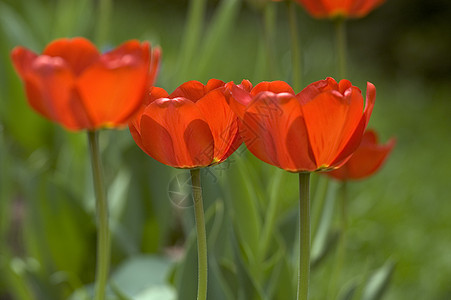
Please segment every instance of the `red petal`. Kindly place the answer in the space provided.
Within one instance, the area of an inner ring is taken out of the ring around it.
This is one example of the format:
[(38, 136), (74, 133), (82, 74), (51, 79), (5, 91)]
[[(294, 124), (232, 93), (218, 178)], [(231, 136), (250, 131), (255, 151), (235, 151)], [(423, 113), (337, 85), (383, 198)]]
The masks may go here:
[(235, 114), (227, 103), (223, 91), (220, 89), (215, 89), (207, 94), (196, 102), (196, 104), (209, 126), (214, 139), (214, 160), (220, 162), (226, 159), (226, 158), (234, 152), (229, 150), (237, 142), (235, 137), (239, 135), (238, 128), (238, 121)]
[(366, 102), (364, 111), (365, 121), (365, 128), (367, 126), (374, 107), (376, 95), (376, 89), (374, 85), (372, 83), (368, 82), (367, 83), (367, 89)]
[(23, 81), (30, 68), (33, 62), (37, 57), (37, 55), (33, 52), (25, 48), (21, 47), (17, 47), (12, 50), (11, 55), (12, 61), (16, 70)]
[(87, 69), (80, 77), (77, 85), (86, 107), (91, 116), (95, 128), (106, 126), (120, 126), (126, 123), (131, 116), (137, 111), (143, 102), (144, 97), (148, 82), (149, 58), (149, 46), (146, 42), (142, 45), (135, 41), (130, 41), (117, 48), (117, 49), (103, 55), (99, 61)]
[(230, 84), (225, 88), (230, 91), (231, 95), (232, 96), (228, 98), (228, 102), (231, 108), (240, 119), (244, 119), (244, 114), (247, 107), (251, 102), (252, 101), (252, 97), (249, 92), (239, 86), (235, 85), (232, 83), (230, 88)]
[(60, 57), (65, 60), (70, 67), (74, 74), (78, 76), (87, 68), (92, 64), (99, 59), (100, 55), (96, 47), (87, 39), (78, 37), (78, 38), (69, 39), (65, 38), (56, 40), (51, 43), (44, 49), (43, 54), (54, 57)]
[(204, 93), (205, 91), (205, 94), (209, 92), (218, 88), (219, 88), (223, 87), (225, 83), (223, 81), (216, 79), (210, 79), (205, 86)]
[(262, 82), (258, 84), (253, 88), (251, 92), (251, 96), (255, 96), (259, 93), (265, 91), (269, 91), (275, 93), (275, 94), (280, 93), (287, 93), (294, 94), (294, 92), (290, 85), (283, 81), (273, 81), (269, 82)]
[(193, 102), (195, 102), (201, 98), (205, 95), (204, 89), (204, 85), (201, 82), (193, 80), (184, 83), (174, 90), (169, 96), (169, 98), (171, 98), (182, 97), (190, 100)]
[(40, 56), (36, 58), (31, 66), (25, 81), (27, 97), (30, 105), (40, 113), (46, 117), (61, 124), (68, 129), (75, 130), (90, 128), (92, 124), (78, 93), (74, 87), (75, 79), (67, 64), (59, 57)]
[(367, 177), (375, 173), (382, 165), (395, 145), (395, 139), (391, 139), (386, 145), (377, 145), (377, 134), (373, 131), (370, 130), (365, 132), (361, 144), (349, 160), (339, 169), (326, 173), (330, 176), (340, 180), (353, 179), (359, 179)]
[(322, 93), (317, 96), (312, 100), (302, 106), (302, 109), (309, 137), (318, 168), (327, 167), (331, 164), (346, 145), (356, 129), (362, 117), (363, 105), (363, 99), (357, 88), (351, 88), (346, 92), (344, 97), (340, 95), (337, 91), (330, 91)]
[(150, 71), (149, 72), (148, 85), (151, 86), (153, 85), (155, 81), (158, 74), (160, 65), (161, 57), (161, 48), (157, 47), (156, 48), (152, 50), (151, 59)]
[(333, 78), (328, 77), (327, 79), (318, 81), (310, 84), (306, 87), (299, 93), (296, 96), (302, 105), (312, 100), (318, 95), (324, 92), (330, 91), (337, 90), (339, 86)]
[(141, 130), (142, 144), (148, 154), (157, 160), (168, 165), (179, 168), (191, 168), (207, 166), (213, 162), (213, 155), (214, 141), (209, 126), (194, 103), (186, 99), (182, 98), (166, 99), (157, 100), (150, 104), (145, 110), (141, 122)]
[(160, 98), (168, 98), (169, 95), (168, 94), (163, 88), (155, 87), (150, 87), (150, 89), (145, 101), (144, 100), (144, 105), (147, 105), (156, 100)]
[(245, 113), (241, 133), (247, 148), (258, 158), (268, 163), (289, 171), (297, 172), (303, 170), (315, 169), (315, 165), (308, 155), (309, 151), (308, 147), (309, 143), (302, 120), (302, 113), (298, 100), (292, 95), (287, 93), (277, 94), (270, 92), (261, 92), (254, 100)]

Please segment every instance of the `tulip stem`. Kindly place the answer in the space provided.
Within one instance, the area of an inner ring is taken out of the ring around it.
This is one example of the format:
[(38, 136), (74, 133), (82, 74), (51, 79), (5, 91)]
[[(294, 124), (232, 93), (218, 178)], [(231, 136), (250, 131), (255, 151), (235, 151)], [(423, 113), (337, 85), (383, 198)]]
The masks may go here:
[(96, 199), (97, 229), (97, 257), (95, 283), (95, 291), (94, 300), (105, 300), (105, 292), (108, 278), (110, 258), (110, 237), (108, 215), (108, 209), (106, 191), (103, 183), (102, 172), (102, 168), (99, 150), (98, 135), (98, 131), (88, 131), (88, 137), (92, 168), (93, 178), (93, 182)]
[(292, 76), (293, 88), (296, 94), (300, 91), (302, 85), (301, 80), (302, 75), (301, 74), (302, 68), (300, 58), (301, 50), (299, 46), (298, 35), (298, 31), (296, 13), (296, 4), (292, 1), (288, 1), (287, 4), (289, 23), (290, 28), (291, 46), (292, 70)]
[(299, 175), (300, 208), (300, 223), (299, 237), (300, 241), (299, 262), (298, 284), (297, 295), (297, 300), (307, 300), (309, 293), (310, 262), (310, 201), (309, 196), (310, 174), (309, 172), (301, 172)]
[(200, 169), (191, 169), (191, 177), (193, 194), (194, 202), (195, 216), (197, 236), (198, 254), (198, 289), (197, 300), (205, 300), (207, 296), (208, 263), (207, 256), (207, 248), (206, 233), (204, 215), (202, 195), (202, 191), (200, 175)]
[(337, 18), (336, 23), (335, 21), (336, 37), (336, 41), (337, 61), (337, 65), (338, 73), (340, 80), (345, 78), (347, 72), (346, 65), (347, 67), (346, 51), (347, 53), (346, 44), (346, 32), (345, 19), (343, 18)]

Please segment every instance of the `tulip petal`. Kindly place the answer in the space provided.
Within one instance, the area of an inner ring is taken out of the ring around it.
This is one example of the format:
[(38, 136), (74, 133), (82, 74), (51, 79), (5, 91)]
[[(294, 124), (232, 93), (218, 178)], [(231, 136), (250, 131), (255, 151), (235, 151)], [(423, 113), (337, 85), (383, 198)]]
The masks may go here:
[(192, 80), (184, 83), (175, 89), (169, 96), (169, 98), (183, 97), (192, 101), (195, 102), (201, 98), (205, 95), (204, 90), (204, 86), (201, 82), (194, 80)]
[(294, 94), (294, 92), (290, 85), (283, 81), (271, 81), (269, 82), (265, 81), (267, 82), (262, 82), (258, 84), (253, 88), (251, 92), (251, 96), (255, 96), (261, 92), (267, 91), (275, 93), (275, 94), (280, 93), (285, 93)]
[(338, 90), (339, 85), (336, 82), (333, 78), (329, 77), (327, 79), (318, 81), (310, 84), (306, 87), (299, 93), (296, 96), (300, 102), (301, 104), (305, 104), (314, 99), (318, 94), (329, 91)]
[(164, 97), (153, 102), (145, 109), (142, 118), (140, 131), (142, 139), (142, 144), (148, 154), (157, 160), (164, 164), (179, 168), (193, 168), (207, 166), (213, 161), (214, 147), (214, 141), (209, 127), (196, 105), (188, 99), (180, 98), (169, 99)]
[(24, 78), (27, 74), (28, 73), (33, 62), (37, 57), (37, 55), (33, 52), (23, 47), (16, 47), (12, 50), (11, 55), (12, 61), (16, 70), (22, 79), (24, 80)]
[(328, 168), (345, 146), (354, 133), (362, 117), (363, 107), (363, 100), (359, 90), (355, 87), (348, 89), (343, 96), (337, 91), (332, 91), (319, 94), (312, 100), (302, 105), (302, 109), (309, 137), (318, 168)]
[(225, 82), (215, 79), (210, 79), (205, 86), (200, 82), (195, 80), (186, 82), (181, 85), (170, 94), (169, 98), (182, 97), (190, 100), (196, 102), (203, 97), (210, 91), (223, 86)]
[(247, 107), (251, 102), (252, 101), (252, 97), (249, 92), (248, 92), (242, 88), (232, 83), (231, 87), (226, 87), (226, 89), (229, 89), (230, 93), (230, 97), (228, 98), (228, 102), (231, 108), (240, 119), (244, 119), (244, 114)]
[(75, 79), (72, 72), (69, 68), (65, 61), (58, 57), (51, 57), (42, 55), (34, 60), (26, 77), (25, 81), (27, 98), (31, 106), (44, 116), (51, 120), (58, 122), (70, 130), (77, 130), (91, 126), (92, 124), (90, 117), (87, 113), (79, 94), (74, 87)]
[[(241, 134), (248, 149), (257, 157), (265, 162), (286, 170), (295, 172), (305, 170), (314, 169), (315, 165), (309, 156), (308, 141), (308, 137), (305, 131), (305, 125), (302, 120), (302, 112), (298, 100), (291, 94), (287, 93), (275, 94), (271, 92), (262, 92), (257, 95), (245, 113), (242, 127)], [(297, 139), (293, 142), (291, 139)]]
[(100, 58), (100, 54), (95, 46), (88, 40), (84, 38), (78, 37), (72, 39), (64, 38), (54, 41), (47, 46), (43, 51), (43, 55), (47, 55), (53, 57), (60, 57), (65, 60), (70, 67), (73, 72), (76, 76), (80, 75), (83, 71), (97, 60)]
[(365, 128), (367, 126), (374, 107), (376, 95), (376, 89), (374, 85), (372, 83), (368, 82), (367, 83), (367, 91), (365, 107), (364, 111), (365, 121)]
[[(368, 82), (367, 85), (367, 94), (364, 112), (354, 132), (335, 159), (334, 160), (331, 165), (335, 165), (339, 166), (346, 162), (352, 154), (357, 148), (361, 143), (361, 139), (367, 126), (374, 106), (376, 94), (376, 90), (374, 85)], [(356, 92), (353, 94), (356, 95), (361, 92), (356, 87)]]
[[(209, 126), (214, 139), (214, 158), (215, 162), (222, 162), (237, 149), (237, 147), (236, 143), (239, 143), (236, 137), (239, 136), (237, 117), (227, 103), (223, 91), (220, 89), (214, 89), (196, 102), (196, 104)], [(232, 147), (236, 147), (235, 149), (231, 149)]]
[(87, 109), (90, 114), (96, 128), (103, 126), (119, 126), (125, 124), (133, 113), (140, 107), (143, 102), (148, 81), (149, 57), (149, 46), (146, 42), (142, 45), (135, 41), (131, 41), (124, 44), (117, 49), (103, 55), (98, 62), (89, 67), (81, 76), (78, 80), (77, 86)]
[(160, 47), (157, 47), (152, 50), (151, 58), (151, 62), (148, 80), (148, 86), (152, 86), (154, 83), (159, 72), (161, 57), (161, 52), (162, 52)]
[(340, 168), (327, 173), (327, 175), (340, 180), (353, 179), (359, 179), (367, 177), (376, 172), (382, 165), (384, 163), (395, 144), (395, 139), (391, 139), (384, 145), (379, 145), (376, 133), (372, 130), (367, 130), (363, 136), (361, 144), (349, 160)]

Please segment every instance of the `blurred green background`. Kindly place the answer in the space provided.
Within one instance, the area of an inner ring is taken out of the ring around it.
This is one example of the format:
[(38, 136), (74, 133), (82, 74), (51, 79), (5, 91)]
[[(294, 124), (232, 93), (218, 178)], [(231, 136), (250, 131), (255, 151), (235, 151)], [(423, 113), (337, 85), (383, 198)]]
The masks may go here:
[[(365, 18), (348, 22), (348, 79), (364, 91), (368, 80), (377, 86), (377, 101), (369, 126), (380, 131), (382, 142), (395, 135), (398, 143), (383, 169), (370, 179), (349, 184), (349, 233), (345, 266), (341, 281), (344, 290), (355, 282), (361, 282), (388, 260), (395, 263), (394, 274), (383, 299), (451, 299), (451, 203), (449, 195), (451, 172), (451, 2), (447, 0), (389, 0)], [(95, 214), (85, 133), (67, 132), (37, 115), (27, 106), (21, 82), (12, 67), (9, 54), (14, 45), (22, 45), (39, 52), (52, 40), (59, 37), (84, 36), (95, 40), (100, 3), (88, 0), (0, 0), (0, 299), (83, 299), (94, 279), (95, 245)], [(210, 78), (239, 82), (245, 77), (255, 83), (264, 80), (291, 80), (289, 28), (285, 3), (272, 3), (264, 11), (256, 1), (227, 0), (207, 1), (203, 22), (186, 26), (190, 2), (181, 0), (113, 1), (106, 43), (100, 46), (105, 50), (131, 38), (150, 41), (163, 49), (162, 65), (156, 85), (172, 90), (186, 80), (196, 79), (205, 83)], [(128, 130), (103, 131), (100, 136), (109, 196), (113, 237), (113, 281), (111, 294), (118, 299), (171, 299), (177, 290), (180, 299), (191, 299), (196, 287), (196, 262), (192, 208), (175, 203), (168, 192), (181, 189), (188, 173), (158, 164), (136, 147)], [(228, 162), (203, 173), (210, 255), (209, 296), (213, 299), (260, 299), (258, 295), (267, 293), (273, 299), (289, 299), (293, 294), (275, 291), (291, 288), (296, 263), (282, 255), (293, 247), (297, 196), (297, 176), (264, 165), (241, 148)], [(302, 53), (303, 86), (329, 76), (336, 77), (333, 24), (326, 20), (314, 20), (298, 6), (298, 23)], [(327, 293), (334, 257), (333, 253), (312, 269), (312, 299), (329, 299)], [(275, 222), (269, 225), (271, 245), (262, 255), (258, 246), (265, 229), (271, 199), (275, 199)], [(199, 36), (190, 36), (188, 28), (200, 27)], [(331, 233), (337, 227), (336, 216), (331, 216)], [(316, 176), (313, 187), (324, 181)], [(266, 275), (257, 279), (260, 270)]]

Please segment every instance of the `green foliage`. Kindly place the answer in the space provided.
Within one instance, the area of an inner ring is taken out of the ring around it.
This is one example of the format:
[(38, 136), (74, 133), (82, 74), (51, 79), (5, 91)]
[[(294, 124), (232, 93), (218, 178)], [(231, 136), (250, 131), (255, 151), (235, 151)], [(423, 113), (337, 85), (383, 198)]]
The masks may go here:
[[(96, 27), (97, 1), (50, 1), (0, 1), (0, 270), (0, 296), (19, 300), (44, 299), (88, 299), (92, 291), (95, 256), (95, 220), (93, 194), (85, 134), (67, 132), (34, 113), (27, 104), (22, 86), (10, 63), (10, 50), (20, 44), (39, 52), (54, 38), (80, 35), (92, 38)], [(374, 82), (378, 90), (376, 105), (370, 125), (382, 132), (382, 141), (395, 134), (398, 140), (395, 150), (382, 171), (370, 179), (349, 184), (349, 227), (346, 260), (340, 280), (339, 299), (447, 299), (450, 293), (449, 280), (451, 275), (448, 231), (451, 206), (448, 197), (450, 156), (449, 139), (450, 118), (449, 85), (431, 81), (421, 76), (400, 76), (379, 71), (377, 62), (385, 57), (358, 45), (379, 31), (380, 19), (370, 17), (349, 23), (351, 52), (350, 79), (364, 91), (366, 81)], [(216, 300), (295, 299), (297, 271), (297, 176), (257, 161), (243, 146), (223, 164), (202, 173), (207, 227), (209, 262), (208, 297)], [(197, 254), (192, 207), (177, 206), (169, 197), (169, 182), (185, 171), (173, 170), (152, 160), (134, 144), (127, 130), (100, 132), (100, 141), (109, 196), (113, 246), (109, 299), (195, 299), (197, 284)], [(108, 45), (115, 45), (129, 38), (147, 39), (163, 47), (163, 58), (158, 85), (170, 89), (189, 79), (206, 80), (213, 77), (226, 81), (247, 78), (255, 83), (275, 74), (268, 75), (260, 12), (250, 10), (239, 0), (200, 3), (201, 13), (189, 19), (184, 4), (168, 1), (115, 1)], [(327, 299), (339, 231), (336, 218), (336, 183), (315, 174), (312, 180), (312, 299)], [(331, 24), (314, 20), (299, 10), (299, 29), (304, 61), (303, 80), (308, 83), (331, 75), (333, 59)], [(274, 5), (274, 59), (283, 80), (290, 78), (289, 38), (285, 7)]]

